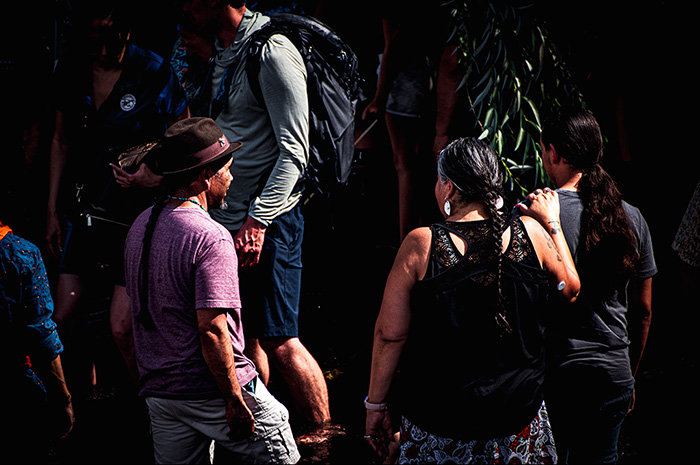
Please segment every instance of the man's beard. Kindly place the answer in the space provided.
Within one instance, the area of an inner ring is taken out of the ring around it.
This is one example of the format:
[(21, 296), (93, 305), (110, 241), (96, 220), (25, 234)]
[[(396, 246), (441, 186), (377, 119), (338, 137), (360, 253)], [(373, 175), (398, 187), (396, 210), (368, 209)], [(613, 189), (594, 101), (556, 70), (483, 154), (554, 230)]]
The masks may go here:
[(227, 202), (226, 202), (225, 198), (222, 198), (219, 202), (213, 203), (212, 204), (209, 209), (212, 210), (227, 210), (228, 206)]

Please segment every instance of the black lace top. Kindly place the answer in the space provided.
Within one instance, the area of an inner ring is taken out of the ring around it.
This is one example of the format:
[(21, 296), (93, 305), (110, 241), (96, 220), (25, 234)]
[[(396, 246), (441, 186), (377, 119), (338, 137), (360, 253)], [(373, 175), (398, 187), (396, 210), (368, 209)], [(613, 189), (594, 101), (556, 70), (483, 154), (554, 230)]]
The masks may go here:
[[(461, 222), (449, 222), (432, 225), (433, 234), (429, 267), (424, 279), (428, 279), (439, 274), (446, 269), (456, 264), (462, 257), (451, 238), (449, 233), (451, 232), (462, 238), (467, 244), (465, 260), (475, 264), (488, 262), (495, 258), (490, 219), (481, 221)], [(507, 225), (511, 227), (511, 240), (503, 255), (515, 262), (523, 263), (530, 266), (539, 267), (537, 256), (531, 241), (519, 217), (512, 217)], [(496, 275), (489, 275), (488, 279), (492, 281)], [(498, 232), (499, 237), (503, 232)]]
[[(513, 217), (506, 222), (511, 228), (511, 240), (503, 256), (500, 269), (500, 284), (505, 301), (504, 310), (512, 332), (504, 336), (494, 317), (498, 310), (498, 265), (490, 220), (473, 222), (441, 223), (432, 226), (433, 239), (427, 276), (415, 285), (411, 297), (411, 328), (403, 353), (397, 380), (400, 412), (423, 429), (441, 436), (465, 439), (485, 439), (519, 433), (535, 417), (543, 399), (541, 387), (544, 372), (542, 315), (548, 303), (549, 281), (547, 273), (541, 269), (533, 246), (520, 219)], [(461, 255), (450, 237), (449, 231), (466, 240), (465, 256)]]

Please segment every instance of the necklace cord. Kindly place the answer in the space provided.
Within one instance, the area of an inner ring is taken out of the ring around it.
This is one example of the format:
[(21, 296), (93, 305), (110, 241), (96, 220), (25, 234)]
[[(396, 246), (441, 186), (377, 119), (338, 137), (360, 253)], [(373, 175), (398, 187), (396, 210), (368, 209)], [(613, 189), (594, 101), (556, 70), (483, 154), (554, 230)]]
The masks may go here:
[(203, 205), (196, 200), (191, 199), (189, 198), (166, 195), (169, 199), (184, 201), (186, 201), (194, 204), (198, 206), (206, 213), (207, 211)]

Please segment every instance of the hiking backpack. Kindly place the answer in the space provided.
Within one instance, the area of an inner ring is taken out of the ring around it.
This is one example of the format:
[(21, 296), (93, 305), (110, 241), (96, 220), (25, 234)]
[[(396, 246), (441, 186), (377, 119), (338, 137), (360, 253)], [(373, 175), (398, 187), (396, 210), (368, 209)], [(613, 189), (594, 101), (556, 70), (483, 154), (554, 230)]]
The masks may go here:
[(260, 66), (260, 54), (263, 46), (273, 34), (284, 34), (299, 51), (305, 63), (307, 72), (307, 88), (309, 108), (309, 161), (302, 177), (312, 189), (307, 189), (307, 197), (316, 192), (328, 197), (341, 186), (347, 185), (354, 161), (354, 121), (357, 102), (362, 98), (357, 58), (349, 46), (329, 27), (316, 19), (307, 16), (289, 13), (270, 14), (270, 22), (254, 33), (246, 58), (246, 71), (251, 88), (258, 102), (264, 105), (258, 77)]

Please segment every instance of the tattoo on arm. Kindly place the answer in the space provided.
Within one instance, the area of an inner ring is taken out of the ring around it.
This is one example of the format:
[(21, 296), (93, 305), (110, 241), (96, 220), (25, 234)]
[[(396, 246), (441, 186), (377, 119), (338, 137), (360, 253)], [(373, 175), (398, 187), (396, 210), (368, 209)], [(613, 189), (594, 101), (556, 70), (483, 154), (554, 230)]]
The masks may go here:
[(557, 260), (558, 262), (562, 262), (563, 261), (556, 245), (549, 234), (545, 231), (543, 231), (543, 235), (545, 239), (547, 246), (555, 251)]

